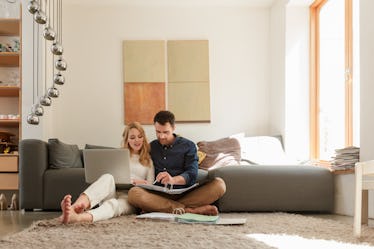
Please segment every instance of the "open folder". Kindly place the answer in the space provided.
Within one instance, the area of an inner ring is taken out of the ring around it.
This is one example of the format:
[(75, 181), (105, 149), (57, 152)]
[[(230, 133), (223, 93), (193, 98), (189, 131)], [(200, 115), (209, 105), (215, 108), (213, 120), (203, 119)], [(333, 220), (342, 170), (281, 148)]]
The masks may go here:
[(166, 187), (156, 185), (146, 184), (138, 184), (135, 186), (140, 187), (149, 190), (161, 192), (169, 194), (181, 194), (194, 188), (198, 186), (200, 184), (196, 183), (190, 186), (191, 187), (183, 188), (173, 189), (171, 184), (171, 187), (165, 186)]

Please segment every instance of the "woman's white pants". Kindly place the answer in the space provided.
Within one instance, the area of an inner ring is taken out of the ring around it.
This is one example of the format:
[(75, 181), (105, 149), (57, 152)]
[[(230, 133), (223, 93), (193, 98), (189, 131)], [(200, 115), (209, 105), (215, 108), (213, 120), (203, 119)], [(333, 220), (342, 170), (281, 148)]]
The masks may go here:
[(101, 220), (105, 220), (125, 214), (131, 214), (135, 213), (135, 208), (130, 205), (128, 201), (127, 191), (121, 192), (116, 192), (115, 182), (113, 176), (109, 174), (104, 174), (97, 180), (88, 187), (83, 193), (86, 194), (90, 202), (90, 208), (94, 207), (99, 203), (99, 207), (92, 209), (86, 211), (91, 214), (93, 218), (93, 222)]

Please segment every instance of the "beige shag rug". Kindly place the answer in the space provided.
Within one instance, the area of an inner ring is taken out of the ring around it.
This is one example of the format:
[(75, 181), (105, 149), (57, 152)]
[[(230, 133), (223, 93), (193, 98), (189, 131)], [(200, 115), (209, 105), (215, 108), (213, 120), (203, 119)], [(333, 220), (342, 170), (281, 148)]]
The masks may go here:
[(189, 249), (196, 248), (286, 248), (334, 248), (359, 249), (374, 248), (374, 228), (363, 226), (363, 235), (361, 239), (354, 238), (352, 231), (352, 225), (338, 221), (295, 214), (281, 213), (224, 213), (220, 217), (231, 218), (247, 218), (246, 225), (217, 225), (183, 224), (164, 221), (144, 220), (137, 220), (134, 215), (115, 218), (105, 221), (93, 223), (62, 225), (55, 219), (34, 222), (31, 227), (21, 232), (0, 239), (0, 248), (22, 249), (29, 248), (39, 248), (43, 249), (62, 248), (163, 248)]

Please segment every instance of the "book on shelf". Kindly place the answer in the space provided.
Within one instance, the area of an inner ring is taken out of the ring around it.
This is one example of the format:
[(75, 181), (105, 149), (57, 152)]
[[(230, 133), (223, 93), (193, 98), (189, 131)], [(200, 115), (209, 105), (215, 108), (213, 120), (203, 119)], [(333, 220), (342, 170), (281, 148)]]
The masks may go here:
[(186, 188), (176, 188), (174, 189), (171, 184), (171, 187), (165, 186), (161, 186), (150, 184), (138, 184), (135, 186), (143, 188), (148, 190), (161, 192), (169, 194), (181, 194), (194, 188), (198, 186), (200, 184), (196, 183)]

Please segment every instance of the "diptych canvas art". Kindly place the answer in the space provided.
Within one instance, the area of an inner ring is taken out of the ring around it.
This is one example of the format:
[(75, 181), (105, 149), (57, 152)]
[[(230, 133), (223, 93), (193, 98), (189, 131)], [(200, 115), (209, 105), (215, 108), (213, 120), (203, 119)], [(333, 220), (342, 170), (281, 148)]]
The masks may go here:
[(158, 40), (125, 40), (123, 43), (123, 55), (125, 123), (137, 120), (143, 124), (153, 124), (153, 115), (161, 109), (166, 109), (171, 111), (176, 115), (178, 122), (210, 122), (210, 96), (209, 73), (209, 45), (207, 40), (172, 40), (168, 41)]

